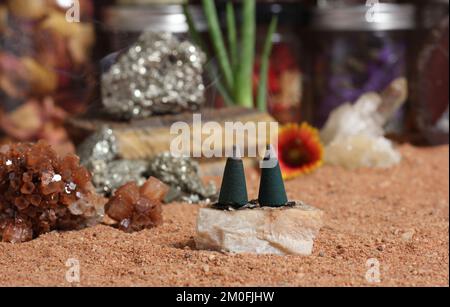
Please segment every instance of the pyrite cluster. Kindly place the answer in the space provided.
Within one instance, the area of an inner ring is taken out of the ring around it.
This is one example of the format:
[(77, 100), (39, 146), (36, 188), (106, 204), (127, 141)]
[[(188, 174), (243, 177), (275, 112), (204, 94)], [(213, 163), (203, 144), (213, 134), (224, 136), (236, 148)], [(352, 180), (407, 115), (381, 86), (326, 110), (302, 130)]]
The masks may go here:
[(160, 179), (164, 182), (172, 187), (171, 193), (169, 195), (172, 201), (179, 200), (191, 203), (198, 203), (201, 201), (210, 202), (215, 200), (217, 193), (216, 186), (212, 183), (204, 185), (199, 174), (199, 166), (197, 162), (187, 157), (175, 157), (168, 153), (164, 153), (155, 157), (150, 161), (149, 168), (150, 174)]
[(122, 160), (118, 159), (118, 147), (116, 138), (112, 129), (104, 127), (89, 137), (78, 147), (77, 151), (82, 163), (92, 173), (92, 181), (98, 193), (110, 196), (117, 189), (127, 183), (133, 181), (141, 186), (146, 180), (144, 174), (148, 168), (148, 163), (145, 161), (139, 161)]
[(167, 196), (167, 201), (183, 201), (191, 203), (197, 203), (201, 201), (213, 201), (217, 194), (216, 187), (212, 184), (204, 185), (199, 174), (199, 167), (198, 163), (187, 157), (174, 157), (169, 153), (162, 153), (147, 161), (141, 160), (132, 160), (120, 159), (117, 142), (113, 130), (105, 126), (92, 135), (81, 144), (78, 148), (78, 153), (82, 162), (92, 174), (92, 181), (98, 193), (108, 196), (112, 195), (118, 188), (129, 182), (135, 182), (140, 186), (144, 184), (149, 176), (157, 178), (172, 188)]
[(206, 58), (203, 52), (189, 41), (181, 41), (171, 33), (144, 32), (134, 45), (118, 57), (117, 62), (112, 65), (107, 72), (102, 75), (101, 85), (102, 89), (102, 100), (105, 111), (120, 119), (131, 119), (144, 118), (157, 114), (179, 113), (185, 111), (194, 111), (199, 109), (204, 102), (203, 66)]

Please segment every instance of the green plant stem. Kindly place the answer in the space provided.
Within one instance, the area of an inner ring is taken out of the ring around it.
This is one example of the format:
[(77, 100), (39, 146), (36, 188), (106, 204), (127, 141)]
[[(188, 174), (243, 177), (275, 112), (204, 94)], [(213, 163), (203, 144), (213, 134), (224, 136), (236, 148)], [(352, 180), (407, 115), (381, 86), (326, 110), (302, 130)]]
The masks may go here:
[(270, 57), (272, 51), (273, 43), (273, 36), (276, 30), (278, 23), (278, 17), (273, 17), (270, 24), (267, 35), (264, 45), (261, 57), (260, 78), (258, 90), (257, 101), (257, 106), (260, 111), (267, 111), (267, 93), (268, 73), (269, 69)]
[(236, 79), (235, 95), (236, 103), (244, 107), (252, 108), (254, 106), (253, 95), (253, 84), (252, 80), (255, 51), (256, 24), (255, 11), (255, 0), (245, 0), (243, 3), (243, 16), (241, 45), (242, 55), (237, 72)]
[[(209, 62), (213, 61), (212, 60), (210, 53), (205, 43), (197, 29), (196, 29), (194, 21), (191, 14), (189, 10), (188, 4), (183, 4), (183, 9), (189, 28), (189, 32), (195, 44), (202, 49), (205, 53), (207, 57)], [(229, 106), (233, 105), (233, 99), (231, 98), (231, 94), (227, 90), (223, 83), (219, 80), (214, 81), (214, 85), (224, 100), (225, 103)], [(218, 75), (210, 63), (206, 64), (206, 69), (210, 78)]]
[(228, 56), (226, 50), (222, 33), (218, 19), (216, 8), (215, 4), (213, 0), (202, 0), (203, 6), (205, 13), (213, 45), (219, 64), (219, 66), (224, 77), (225, 84), (229, 92), (234, 88), (234, 84), (233, 75)]
[(189, 6), (187, 3), (183, 4), (183, 11), (186, 18), (189, 29), (189, 33), (195, 44), (199, 47), (207, 54), (207, 55), (209, 59), (209, 52), (207, 47), (196, 28), (195, 25), (193, 18), (189, 10)]
[(228, 36), (228, 40), (230, 52), (231, 63), (233, 70), (233, 76), (236, 72), (236, 71), (238, 63), (238, 52), (237, 37), (236, 22), (234, 8), (233, 4), (230, 0), (230, 2), (227, 2), (226, 11), (227, 20)]
[[(234, 102), (232, 98), (227, 90), (223, 84), (220, 80), (213, 80), (213, 83), (216, 88), (227, 106), (233, 106), (234, 104)], [(217, 74), (213, 68), (212, 69), (211, 65), (207, 65), (207, 69), (208, 73), (212, 79), (212, 76), (216, 76)]]

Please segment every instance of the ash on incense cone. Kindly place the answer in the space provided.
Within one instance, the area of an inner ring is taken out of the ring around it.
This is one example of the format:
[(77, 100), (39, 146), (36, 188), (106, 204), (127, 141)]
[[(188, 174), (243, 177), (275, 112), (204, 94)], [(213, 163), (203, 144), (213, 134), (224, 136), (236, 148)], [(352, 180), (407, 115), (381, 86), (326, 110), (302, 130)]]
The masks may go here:
[(301, 255), (311, 255), (315, 238), (322, 226), (323, 211), (299, 202), (289, 202), (287, 196), (278, 161), (273, 147), (269, 145), (265, 158), (261, 163), (261, 181), (258, 201), (247, 202), (247, 193), (244, 172), (240, 155), (235, 151), (233, 157), (227, 160), (219, 203), (211, 207), (200, 209), (197, 226), (197, 234), (195, 238), (196, 245), (198, 249), (214, 250), (239, 253), (270, 254), (286, 255), (290, 254)]
[(269, 145), (264, 159), (261, 164), (261, 178), (259, 195), (258, 200), (260, 206), (276, 207), (280, 207), (284, 206), (288, 204), (288, 199), (286, 193), (285, 187), (279, 163), (273, 146)]

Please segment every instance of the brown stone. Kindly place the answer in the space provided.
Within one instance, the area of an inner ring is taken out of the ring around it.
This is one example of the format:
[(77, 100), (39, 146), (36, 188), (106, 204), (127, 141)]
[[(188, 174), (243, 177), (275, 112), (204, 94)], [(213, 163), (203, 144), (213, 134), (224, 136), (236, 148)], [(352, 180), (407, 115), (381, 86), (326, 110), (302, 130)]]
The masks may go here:
[(118, 189), (105, 207), (106, 213), (109, 217), (117, 222), (117, 227), (122, 230), (128, 232), (133, 232), (155, 227), (162, 224), (162, 202), (169, 190), (168, 186), (152, 176), (140, 189), (135, 182), (128, 183)]
[(168, 186), (156, 178), (155, 177), (151, 177), (140, 189), (140, 193), (147, 198), (153, 200), (163, 200), (165, 196), (169, 191), (169, 186)]

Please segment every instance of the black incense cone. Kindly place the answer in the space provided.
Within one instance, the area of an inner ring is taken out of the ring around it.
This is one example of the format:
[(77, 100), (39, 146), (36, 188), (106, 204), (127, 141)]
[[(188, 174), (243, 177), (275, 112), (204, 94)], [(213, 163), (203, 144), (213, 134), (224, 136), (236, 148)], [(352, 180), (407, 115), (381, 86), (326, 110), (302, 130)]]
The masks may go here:
[(287, 197), (279, 163), (274, 150), (272, 146), (268, 146), (266, 155), (261, 165), (261, 180), (260, 184), (259, 197), (258, 199), (260, 206), (275, 207), (280, 207), (286, 205), (288, 201)]
[(246, 182), (244, 170), (243, 162), (240, 156), (240, 152), (237, 147), (234, 147), (233, 152), (233, 157), (228, 158), (225, 169), (220, 193), (219, 200), (219, 205), (232, 205), (243, 206), (248, 204), (248, 198)]

